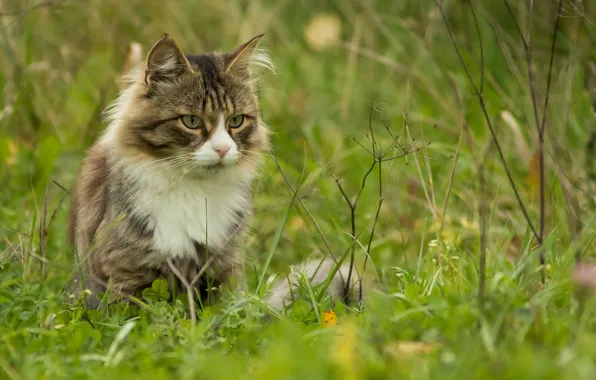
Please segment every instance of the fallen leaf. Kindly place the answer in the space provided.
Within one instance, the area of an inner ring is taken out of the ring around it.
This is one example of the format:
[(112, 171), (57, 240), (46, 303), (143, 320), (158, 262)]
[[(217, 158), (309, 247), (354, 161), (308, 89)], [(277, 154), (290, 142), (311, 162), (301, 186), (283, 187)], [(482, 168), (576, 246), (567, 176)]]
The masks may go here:
[(315, 50), (320, 51), (335, 43), (340, 39), (341, 33), (341, 22), (338, 16), (331, 14), (317, 14), (310, 20), (305, 29), (304, 34), (306, 41), (311, 48)]
[(324, 312), (323, 319), (323, 323), (324, 327), (334, 326), (337, 325), (337, 317), (336, 313), (332, 310), (331, 310)]

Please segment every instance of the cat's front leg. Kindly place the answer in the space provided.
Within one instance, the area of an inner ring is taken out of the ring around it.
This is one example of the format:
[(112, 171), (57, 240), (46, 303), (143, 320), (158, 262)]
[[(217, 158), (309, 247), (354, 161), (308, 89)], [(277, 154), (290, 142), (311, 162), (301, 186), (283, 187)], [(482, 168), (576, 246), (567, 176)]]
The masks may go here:
[(159, 270), (143, 260), (146, 255), (137, 247), (112, 241), (97, 251), (90, 259), (87, 274), (85, 278), (85, 287), (88, 294), (87, 299), (88, 307), (95, 309), (101, 304), (102, 300), (97, 297), (100, 292), (108, 292), (110, 296), (133, 297), (140, 298), (144, 289), (151, 286), (152, 282), (160, 276)]

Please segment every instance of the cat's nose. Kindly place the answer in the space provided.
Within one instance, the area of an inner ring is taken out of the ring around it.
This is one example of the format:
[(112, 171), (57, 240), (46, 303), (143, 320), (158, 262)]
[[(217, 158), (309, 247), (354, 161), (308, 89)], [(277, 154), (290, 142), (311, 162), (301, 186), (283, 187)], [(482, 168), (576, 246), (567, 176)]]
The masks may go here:
[(220, 158), (224, 158), (224, 157), (230, 149), (230, 146), (228, 145), (215, 145), (214, 147), (213, 145), (213, 150), (217, 152)]

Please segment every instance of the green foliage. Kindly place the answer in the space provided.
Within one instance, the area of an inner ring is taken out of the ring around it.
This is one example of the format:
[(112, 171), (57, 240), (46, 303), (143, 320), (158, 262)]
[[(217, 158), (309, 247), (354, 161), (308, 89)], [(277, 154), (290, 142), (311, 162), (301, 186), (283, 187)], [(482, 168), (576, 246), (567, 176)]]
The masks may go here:
[(147, 288), (143, 290), (142, 295), (143, 298), (148, 301), (155, 300), (161, 300), (166, 301), (170, 299), (170, 294), (168, 290), (168, 285), (166, 280), (160, 279), (156, 279), (152, 284), (151, 288)]
[[(103, 0), (42, 2), (30, 9), (33, 2), (5, 1), (0, 16), (0, 244), (0, 378), (21, 379), (92, 378), (203, 379), (456, 378), (507, 379), (592, 379), (596, 377), (596, 299), (592, 288), (574, 283), (575, 256), (589, 261), (596, 255), (593, 153), (586, 145), (594, 132), (596, 7), (589, 2), (565, 1), (557, 42), (545, 135), (546, 179), (546, 284), (540, 282), (539, 254), (489, 135), (485, 117), (433, 0), (359, 2), (355, 1), (283, 2), (265, 0), (220, 2), (188, 0), (165, 2)], [(166, 280), (157, 280), (143, 292), (139, 303), (114, 303), (94, 312), (65, 302), (64, 288), (72, 273), (71, 248), (65, 243), (69, 194), (85, 151), (105, 127), (101, 113), (118, 93), (117, 81), (131, 41), (142, 43), (144, 53), (166, 31), (189, 53), (228, 49), (260, 32), (267, 32), (262, 42), (273, 58), (277, 73), (261, 77), (261, 106), (265, 122), (271, 127), (274, 154), (301, 199), (292, 194), (274, 161), (268, 158), (256, 187), (255, 216), (249, 236), (245, 294), (222, 291), (222, 299), (214, 305), (196, 304), (197, 322), (192, 326), (187, 294), (173, 294)], [(477, 31), (468, 3), (444, 0), (443, 6), (474, 84), (482, 86), (484, 101), (510, 170), (535, 226), (539, 221), (534, 116), (524, 51), (515, 25), (503, 2), (472, 1), (479, 22)], [(362, 270), (382, 186), (382, 200), (366, 270), (369, 299), (364, 305), (334, 305), (329, 297), (318, 298), (320, 288), (300, 277), (297, 300), (278, 316), (262, 308), (262, 297), (272, 277), (283, 278), (289, 266), (317, 254), (340, 256), (355, 246), (357, 269)], [(534, 2), (532, 43), (537, 100), (542, 114), (556, 2)], [(305, 32), (313, 18), (324, 13), (335, 16), (341, 26), (338, 38), (347, 43), (318, 50)], [(372, 134), (388, 156), (404, 156), (382, 163), (382, 177), (375, 168), (366, 180), (354, 219), (357, 241), (350, 236), (352, 217), (332, 173), (353, 202), (371, 163)], [(484, 200), (488, 206), (485, 277), (478, 264)], [(529, 18), (524, 2), (509, 1), (520, 28), (526, 32)], [(332, 308), (338, 315), (337, 326), (323, 327), (322, 317)], [(483, 172), (487, 182), (483, 193), (479, 179)], [(481, 279), (485, 284), (483, 296), (478, 296)]]

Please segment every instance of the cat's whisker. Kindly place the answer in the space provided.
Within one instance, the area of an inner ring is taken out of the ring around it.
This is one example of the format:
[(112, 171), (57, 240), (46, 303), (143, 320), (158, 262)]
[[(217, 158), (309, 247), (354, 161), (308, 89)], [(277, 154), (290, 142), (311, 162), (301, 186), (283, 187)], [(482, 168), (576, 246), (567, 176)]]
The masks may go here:
[[(175, 170), (179, 167), (184, 165), (187, 162), (183, 160), (178, 160), (174, 162), (169, 162), (168, 161), (167, 166), (163, 165), (158, 165), (142, 169), (142, 174), (147, 175), (153, 175), (157, 173), (162, 172), (166, 173)], [(140, 170), (137, 170), (137, 175), (139, 171)]]
[(184, 165), (180, 165), (178, 168), (178, 170), (174, 171), (172, 175), (170, 177), (170, 181), (174, 180), (178, 175), (178, 173), (183, 173), (185, 169), (189, 169), (189, 166)]
[(158, 170), (167, 168), (167, 164), (176, 164), (182, 157), (167, 157), (160, 159), (156, 159), (133, 168), (132, 173), (138, 174), (139, 172), (154, 173)]
[(271, 158), (271, 156), (269, 154), (255, 151), (243, 151), (241, 150), (238, 152), (244, 156), (249, 156), (253, 155), (267, 157), (267, 158)]

